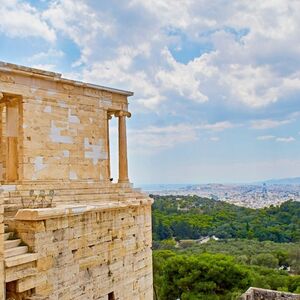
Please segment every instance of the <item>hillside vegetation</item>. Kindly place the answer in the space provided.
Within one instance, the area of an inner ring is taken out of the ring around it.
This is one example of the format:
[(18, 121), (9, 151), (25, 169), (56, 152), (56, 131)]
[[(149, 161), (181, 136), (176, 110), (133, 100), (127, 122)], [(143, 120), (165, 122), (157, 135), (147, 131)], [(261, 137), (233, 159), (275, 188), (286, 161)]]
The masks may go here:
[[(153, 254), (154, 260), (154, 283), (156, 299), (161, 300), (194, 300), (198, 299), (217, 300), (235, 299), (251, 286), (300, 293), (300, 239), (300, 202), (287, 201), (280, 206), (256, 210), (233, 205), (223, 202), (195, 196), (153, 196), (155, 200), (153, 207), (153, 248), (156, 249)], [(202, 243), (204, 237), (213, 237), (217, 239)]]
[(215, 236), (222, 239), (234, 238), (247, 239), (256, 239), (260, 241), (268, 240), (281, 243), (284, 242), (295, 242), (300, 241), (300, 202), (287, 201), (280, 206), (261, 209), (253, 209), (237, 206), (220, 201), (194, 196), (187, 196), (179, 198), (175, 196), (153, 196), (155, 200), (153, 207), (153, 236), (154, 240), (163, 240), (173, 237), (177, 239), (198, 239), (204, 236)]

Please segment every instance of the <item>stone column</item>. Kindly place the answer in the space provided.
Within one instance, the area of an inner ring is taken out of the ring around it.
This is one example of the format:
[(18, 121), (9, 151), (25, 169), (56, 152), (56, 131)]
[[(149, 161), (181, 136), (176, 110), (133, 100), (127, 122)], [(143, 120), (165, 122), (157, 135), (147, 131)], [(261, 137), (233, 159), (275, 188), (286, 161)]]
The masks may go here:
[(6, 127), (7, 153), (6, 172), (6, 176), (8, 181), (16, 181), (18, 178), (18, 147), (19, 125), (19, 109), (17, 99), (13, 99), (6, 103)]
[(111, 112), (107, 112), (107, 155), (108, 159), (107, 166), (107, 176), (108, 181), (110, 181), (111, 175), (110, 157), (110, 139), (109, 126), (109, 122), (112, 117), (112, 113)]
[(128, 173), (128, 168), (127, 151), (127, 147), (126, 126), (126, 117), (130, 117), (132, 115), (128, 112), (124, 111), (119, 111), (115, 113), (115, 116), (119, 118), (119, 170), (119, 178), (118, 182), (121, 183), (127, 183), (129, 182)]
[(4, 173), (3, 171), (5, 159), (3, 153), (4, 152), (3, 147), (4, 138), (3, 137), (3, 119), (2, 121), (3, 109), (4, 105), (1, 101), (4, 97), (4, 95), (0, 92), (0, 179), (1, 181), (4, 180)]
[(0, 192), (0, 299), (5, 299), (5, 285), (4, 280), (5, 276), (4, 271), (4, 218), (3, 213), (4, 211), (3, 204), (4, 199), (3, 201), (2, 189)]

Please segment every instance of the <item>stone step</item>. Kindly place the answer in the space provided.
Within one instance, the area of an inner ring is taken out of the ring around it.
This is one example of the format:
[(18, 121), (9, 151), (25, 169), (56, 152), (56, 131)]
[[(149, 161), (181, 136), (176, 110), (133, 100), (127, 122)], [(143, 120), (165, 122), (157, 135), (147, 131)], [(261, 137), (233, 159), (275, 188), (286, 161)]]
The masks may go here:
[[(114, 197), (120, 195), (135, 193), (140, 194), (140, 192), (132, 189), (124, 190), (119, 190), (115, 191), (111, 190), (91, 189), (83, 189), (85, 190), (77, 189), (73, 189), (71, 190), (54, 190), (54, 199), (55, 197), (66, 196), (73, 196), (80, 195), (84, 196), (93, 195), (101, 195), (104, 197)], [(25, 199), (30, 198), (29, 191), (20, 190), (14, 193), (11, 193), (5, 197), (4, 196), (4, 200), (8, 200), (10, 198), (21, 199), (21, 197), (24, 197)], [(47, 189), (45, 195), (47, 200), (49, 197), (49, 192)], [(35, 196), (39, 196), (39, 190), (35, 190)]]
[(33, 181), (29, 182), (24, 181), (20, 184), (2, 185), (1, 187), (5, 191), (27, 190), (34, 189), (45, 189), (46, 187), (50, 189), (54, 189), (58, 187), (58, 185), (60, 189), (77, 188), (104, 188), (102, 189), (109, 188), (119, 188), (121, 187), (114, 183), (94, 182), (89, 181), (91, 182), (83, 181), (85, 182), (75, 181), (45, 181), (41, 182), (37, 181)]
[[(96, 198), (109, 199), (114, 198), (120, 196), (125, 196), (134, 194), (138, 195), (139, 193), (133, 191), (113, 192), (95, 191), (91, 190), (87, 190), (85, 191), (56, 191), (54, 197), (53, 196), (53, 201), (57, 201), (59, 199), (66, 198), (68, 201), (68, 198), (72, 199), (74, 197), (91, 197)], [(11, 195), (7, 197), (4, 198), (4, 202), (7, 203), (11, 202), (13, 199), (13, 202), (16, 201), (22, 202), (21, 199), (23, 196), (23, 200), (27, 202), (35, 198), (29, 196), (29, 192), (24, 192), (19, 195)], [(47, 202), (50, 200), (50, 195), (49, 197), (47, 193), (45, 198)], [(40, 197), (36, 197), (36, 201), (40, 201), (41, 199)]]
[(54, 191), (55, 195), (59, 195), (80, 194), (95, 193), (106, 194), (122, 192), (122, 193), (136, 191), (136, 192), (140, 191), (139, 189), (128, 187), (121, 188), (119, 187), (95, 187), (91, 186), (85, 187), (73, 187), (73, 189), (70, 185), (63, 188), (61, 188), (58, 183), (57, 185), (53, 187), (45, 186), (39, 188), (37, 187), (33, 187), (30, 189), (24, 188), (24, 186), (19, 186), (21, 187), (14, 191), (9, 191), (4, 193), (5, 196), (16, 197), (25, 196), (29, 196), (30, 192), (30, 190), (34, 190), (37, 195), (39, 194), (41, 190), (45, 191), (46, 195), (48, 195), (50, 190)]
[(19, 246), (21, 242), (21, 239), (16, 239), (12, 240), (6, 240), (4, 243), (4, 248), (5, 250), (8, 249), (14, 248)]
[(11, 232), (6, 232), (8, 233), (4, 233), (4, 239), (5, 241), (8, 240), (12, 235), (13, 237), (13, 233)]
[(36, 267), (31, 264), (35, 264), (34, 263), (30, 263), (25, 265), (20, 268), (18, 266), (11, 268), (7, 268), (5, 274), (5, 281), (6, 283), (18, 280), (21, 280), (28, 277), (29, 276), (35, 276), (38, 272)]
[(7, 258), (19, 255), (24, 254), (28, 252), (28, 247), (26, 246), (20, 246), (18, 247), (17, 247), (5, 250), (4, 253), (4, 257)]
[(45, 189), (46, 193), (52, 190), (59, 193), (71, 192), (76, 190), (77, 191), (82, 190), (80, 191), (91, 190), (97, 190), (106, 193), (122, 191), (130, 191), (136, 188), (131, 185), (126, 185), (120, 186), (122, 185), (108, 183), (108, 184), (96, 182), (72, 182), (68, 181), (64, 182), (59, 181), (57, 182), (49, 181), (51, 182), (39, 182), (41, 183), (35, 182), (28, 183), (27, 184), (25, 180), (20, 186), (20, 184), (16, 185), (10, 185), (2, 186), (4, 190), (3, 195), (17, 196), (18, 192), (29, 194), (30, 190), (40, 191)]
[(11, 257), (5, 259), (5, 268), (6, 266), (8, 268), (13, 267), (27, 263), (35, 261), (38, 259), (38, 253), (25, 253), (27, 254), (23, 254)]
[(16, 284), (16, 291), (19, 293), (21, 293), (34, 288), (46, 282), (46, 276), (31, 276), (24, 278), (17, 281)]
[[(77, 193), (55, 195), (53, 201), (54, 203), (67, 202), (67, 203), (85, 201), (104, 201), (123, 200), (125, 196), (125, 198), (132, 198), (137, 197), (135, 198), (145, 197), (139, 193), (131, 192), (121, 194), (117, 193)], [(12, 197), (6, 199), (5, 204), (11, 204), (9, 203), (15, 204), (16, 198)], [(30, 203), (29, 199), (25, 197), (24, 201)], [(46, 201), (45, 202), (49, 201), (48, 197), (46, 197)], [(41, 200), (37, 200), (38, 203)], [(18, 203), (20, 206), (19, 202)]]
[(26, 300), (44, 300), (47, 298), (45, 296), (37, 295), (33, 295), (28, 297), (27, 296)]

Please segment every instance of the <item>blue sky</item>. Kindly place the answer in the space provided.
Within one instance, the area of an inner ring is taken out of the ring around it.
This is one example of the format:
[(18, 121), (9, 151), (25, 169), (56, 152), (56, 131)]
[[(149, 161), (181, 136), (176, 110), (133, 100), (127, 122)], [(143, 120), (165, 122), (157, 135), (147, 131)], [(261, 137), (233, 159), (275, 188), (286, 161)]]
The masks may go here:
[[(154, 0), (103, 1), (89, 0), (0, 0), (0, 60), (56, 71), (66, 77), (133, 91), (136, 95), (129, 99), (133, 116), (128, 123), (128, 139), (130, 174), (131, 180), (136, 183), (193, 183), (216, 182), (245, 182), (265, 179), (300, 176), (300, 59), (300, 20), (297, 14), (300, 8), (300, 2), (291, 0), (254, 1), (202, 0), (180, 0), (176, 1)], [(117, 178), (116, 125), (112, 122), (113, 175)]]

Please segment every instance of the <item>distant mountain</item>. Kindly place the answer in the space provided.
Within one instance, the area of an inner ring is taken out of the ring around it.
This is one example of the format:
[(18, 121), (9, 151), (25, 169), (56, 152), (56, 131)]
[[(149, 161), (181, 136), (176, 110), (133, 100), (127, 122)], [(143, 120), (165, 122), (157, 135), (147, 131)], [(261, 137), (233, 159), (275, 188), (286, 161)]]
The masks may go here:
[(300, 186), (300, 177), (295, 177), (293, 178), (289, 178), (277, 179), (273, 179), (265, 181), (263, 181), (264, 183), (269, 184), (289, 184), (293, 185), (293, 184), (297, 185), (299, 184)]

